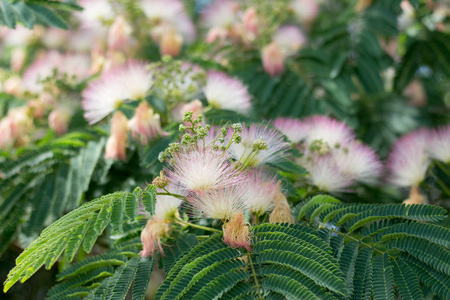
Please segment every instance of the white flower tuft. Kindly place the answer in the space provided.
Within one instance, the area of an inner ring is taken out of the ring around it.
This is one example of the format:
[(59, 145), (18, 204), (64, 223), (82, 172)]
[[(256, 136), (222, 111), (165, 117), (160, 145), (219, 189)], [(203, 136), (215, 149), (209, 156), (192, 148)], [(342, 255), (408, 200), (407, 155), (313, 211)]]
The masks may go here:
[(431, 157), (448, 164), (450, 163), (450, 125), (440, 127), (432, 132), (431, 141), (428, 151)]
[(273, 121), (273, 126), (284, 134), (292, 143), (297, 144), (308, 136), (309, 130), (309, 126), (308, 124), (297, 119), (289, 118), (278, 118)]
[(250, 96), (246, 87), (237, 79), (229, 77), (226, 73), (213, 71), (209, 71), (207, 75), (206, 84), (204, 88), (204, 93), (210, 105), (217, 108), (231, 110), (242, 113), (247, 113), (251, 105), (250, 100)]
[(246, 200), (249, 206), (250, 210), (258, 215), (261, 215), (266, 212), (272, 210), (275, 204), (275, 197), (279, 194), (279, 190), (277, 186), (277, 179), (276, 175), (267, 172), (262, 170), (250, 170), (247, 179), (243, 184), (246, 190)]

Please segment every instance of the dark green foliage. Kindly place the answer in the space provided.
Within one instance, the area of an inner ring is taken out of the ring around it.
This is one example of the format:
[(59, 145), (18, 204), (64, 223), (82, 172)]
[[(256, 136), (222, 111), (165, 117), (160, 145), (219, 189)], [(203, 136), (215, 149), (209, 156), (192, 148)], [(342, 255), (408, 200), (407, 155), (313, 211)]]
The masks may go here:
[(36, 24), (40, 24), (64, 29), (68, 29), (68, 25), (66, 21), (64, 12), (79, 11), (83, 9), (73, 0), (56, 1), (54, 0), (0, 0), (0, 25), (4, 25), (11, 28), (15, 28), (17, 23), (20, 23), (30, 29)]

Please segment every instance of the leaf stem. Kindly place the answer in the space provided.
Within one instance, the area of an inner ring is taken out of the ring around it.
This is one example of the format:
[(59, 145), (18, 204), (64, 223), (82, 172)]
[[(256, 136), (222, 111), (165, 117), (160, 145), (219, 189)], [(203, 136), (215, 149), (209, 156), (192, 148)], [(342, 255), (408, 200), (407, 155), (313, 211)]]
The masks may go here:
[(334, 230), (332, 230), (332, 232), (337, 233), (345, 237), (348, 237), (353, 240), (357, 242), (359, 242), (364, 245), (370, 248), (374, 248), (373, 249), (381, 254), (382, 254), (386, 253), (366, 243), (361, 240), (359, 240), (347, 234), (345, 234), (341, 232)]
[(251, 253), (249, 252), (247, 252), (247, 255), (252, 272), (256, 287), (258, 295), (258, 299), (261, 300), (263, 300), (263, 298), (261, 294), (260, 287), (257, 278), (256, 273), (255, 271), (253, 262), (251, 257)]
[(207, 231), (215, 232), (219, 233), (222, 232), (222, 231), (212, 228), (195, 224), (187, 222), (184, 221), (180, 219), (176, 219), (176, 221), (180, 224), (193, 227), (194, 228), (201, 229)]

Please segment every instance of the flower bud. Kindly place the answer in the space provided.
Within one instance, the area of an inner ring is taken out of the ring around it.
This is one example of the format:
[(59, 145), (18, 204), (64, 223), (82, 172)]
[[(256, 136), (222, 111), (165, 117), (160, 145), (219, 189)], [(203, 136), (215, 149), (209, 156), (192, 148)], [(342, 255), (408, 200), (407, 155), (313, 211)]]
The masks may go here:
[(18, 76), (10, 76), (3, 84), (3, 92), (19, 97), (21, 96), (23, 91), (22, 88), (22, 81), (20, 77)]
[(155, 138), (159, 135), (163, 135), (167, 134), (161, 129), (160, 118), (159, 114), (154, 114), (152, 109), (148, 106), (147, 102), (144, 101), (139, 104), (135, 111), (135, 114), (132, 119), (128, 123), (128, 127), (130, 128), (132, 135), (134, 139), (139, 141), (143, 144), (147, 144), (150, 140)]
[(223, 225), (222, 230), (223, 228), (223, 241), (227, 244), (233, 248), (239, 248), (243, 247), (248, 251), (252, 251), (250, 245), (251, 241), (250, 237), (249, 228), (245, 221), (245, 218), (242, 212), (241, 212), (231, 217), (231, 219)]
[(130, 41), (130, 37), (132, 30), (131, 26), (126, 22), (123, 16), (118, 16), (112, 25), (109, 30), (108, 37), (108, 49), (115, 51), (125, 51), (129, 47)]
[(152, 182), (156, 187), (162, 189), (166, 187), (170, 182), (168, 178), (164, 175), (163, 171), (160, 171), (160, 176), (155, 178)]
[(291, 224), (295, 222), (294, 218), (292, 216), (290, 207), (285, 196), (282, 194), (281, 189), (281, 181), (278, 181), (277, 186), (277, 187), (279, 191), (278, 195), (275, 198), (275, 207), (269, 217), (269, 222), (272, 223), (289, 223)]
[(218, 40), (222, 43), (223, 43), (228, 35), (228, 31), (222, 28), (216, 27), (212, 27), (208, 32), (206, 38), (206, 42), (209, 44), (211, 44)]
[(163, 256), (164, 254), (161, 239), (169, 233), (171, 226), (171, 222), (167, 220), (160, 219), (154, 215), (151, 219), (149, 219), (144, 229), (141, 234), (141, 239), (143, 246), (143, 250), (139, 253), (142, 257), (151, 256), (155, 254), (159, 251)]
[(180, 54), (182, 45), (183, 43), (183, 39), (181, 35), (175, 32), (175, 30), (171, 29), (169, 30), (168, 30), (162, 35), (160, 43), (160, 53), (163, 57), (163, 55), (168, 55), (174, 57), (178, 56)]
[(253, 40), (254, 39), (258, 36), (258, 17), (257, 13), (255, 9), (251, 7), (246, 10), (243, 17), (243, 23), (245, 31), (246, 31), (251, 34)]
[(276, 43), (272, 42), (264, 47), (262, 50), (262, 57), (264, 70), (271, 76), (276, 76), (282, 74), (284, 70), (284, 58), (281, 51), (280, 47)]
[(50, 113), (50, 114), (48, 118), (49, 126), (51, 129), (55, 130), (58, 135), (62, 135), (67, 132), (68, 127), (71, 117), (71, 115), (69, 111), (65, 109), (59, 108), (54, 110)]
[(24, 48), (18, 47), (19, 48), (14, 48), (14, 49), (11, 54), (11, 69), (16, 72), (19, 72), (22, 68), (24, 64), (26, 58), (26, 54), (27, 54)]
[(126, 152), (127, 130), (127, 119), (124, 114), (120, 112), (116, 112), (113, 116), (111, 120), (111, 135), (108, 140), (106, 145), (105, 154), (105, 159), (124, 160), (126, 159)]

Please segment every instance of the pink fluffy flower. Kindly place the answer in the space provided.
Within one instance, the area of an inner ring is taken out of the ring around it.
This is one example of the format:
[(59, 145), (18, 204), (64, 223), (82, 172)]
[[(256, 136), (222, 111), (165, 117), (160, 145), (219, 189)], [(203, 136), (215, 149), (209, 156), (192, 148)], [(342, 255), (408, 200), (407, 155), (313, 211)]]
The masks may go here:
[(273, 41), (280, 47), (282, 54), (285, 57), (293, 55), (302, 47), (306, 44), (306, 38), (302, 31), (296, 26), (290, 25), (286, 25), (288, 26), (283, 26), (278, 29), (275, 33), (273, 37)]
[(28, 107), (17, 107), (9, 110), (7, 116), (0, 120), (0, 149), (7, 149), (14, 146), (20, 146), (26, 144), (28, 141), (28, 136), (29, 132), (33, 129), (33, 121)]
[(332, 192), (342, 191), (350, 187), (353, 183), (352, 179), (346, 175), (341, 172), (335, 161), (331, 155), (324, 155), (320, 156), (313, 155), (304, 165), (309, 173), (310, 178), (313, 185), (317, 186), (321, 191)]
[[(289, 147), (288, 143), (284, 142), (283, 136), (276, 130), (266, 125), (257, 124), (253, 124), (249, 127), (245, 125), (241, 134), (242, 138), (242, 142), (238, 144), (234, 143), (229, 147), (230, 156), (243, 164), (250, 166), (257, 166), (278, 161), (284, 156)], [(255, 150), (259, 143), (260, 147), (262, 142), (267, 150)]]
[(373, 182), (381, 173), (382, 169), (382, 165), (376, 153), (368, 146), (358, 142), (354, 141), (334, 151), (333, 152), (334, 159), (340, 171), (351, 179), (362, 182)]
[(327, 143), (329, 147), (333, 148), (338, 147), (343, 144), (350, 142), (354, 138), (354, 134), (351, 128), (350, 128), (344, 123), (328, 117), (324, 116), (313, 116), (306, 119), (305, 122), (310, 127), (308, 136), (307, 136), (306, 140), (309, 145), (312, 141), (320, 140), (325, 143)]
[(306, 123), (294, 118), (278, 118), (273, 121), (273, 126), (284, 134), (292, 143), (297, 144), (308, 136), (309, 131), (309, 127)]
[(132, 34), (132, 27), (128, 24), (123, 16), (118, 16), (113, 23), (110, 28), (108, 34), (108, 49), (115, 51), (125, 51), (129, 48), (132, 41), (131, 32)]
[(277, 185), (277, 179), (276, 175), (267, 172), (262, 170), (250, 170), (246, 181), (244, 181), (243, 186), (245, 186), (246, 192), (246, 201), (248, 204), (251, 211), (258, 215), (261, 215), (266, 212), (272, 210), (275, 204), (275, 199), (279, 192)]
[(205, 217), (209, 218), (225, 220), (229, 219), (246, 209), (248, 209), (248, 203), (245, 201), (246, 195), (245, 187), (241, 185), (227, 185), (227, 186), (208, 191), (193, 194), (187, 199), (193, 207)]
[(390, 173), (390, 179), (393, 184), (406, 187), (413, 186), (417, 186), (424, 180), (427, 169), (430, 163), (430, 159), (426, 149), (430, 144), (430, 132), (425, 129), (419, 129), (404, 136), (397, 140), (393, 146), (390, 154), (388, 158), (388, 166)]
[(298, 19), (302, 24), (309, 25), (316, 19), (319, 13), (320, 8), (319, 4), (319, 0), (295, 0), (291, 2), (291, 6), (294, 13)]
[(209, 71), (207, 75), (206, 84), (203, 91), (209, 104), (213, 107), (224, 109), (232, 110), (243, 113), (247, 113), (249, 110), (251, 105), (250, 100), (250, 96), (246, 86), (242, 84), (242, 82), (237, 79), (229, 77), (226, 73), (213, 71)]
[(181, 186), (190, 191), (199, 192), (203, 192), (221, 188), (234, 185), (243, 179), (243, 175), (229, 164), (226, 155), (216, 152), (209, 148), (202, 150), (195, 150), (187, 152), (180, 152), (174, 157), (174, 161), (170, 169), (166, 169), (165, 172), (169, 178), (176, 181)]
[(244, 13), (244, 15), (242, 19), (243, 25), (244, 28), (247, 33), (251, 35), (251, 39), (255, 39), (258, 35), (258, 16), (257, 12), (254, 8), (250, 7)]
[(143, 257), (152, 256), (159, 252), (164, 256), (164, 251), (162, 243), (162, 239), (167, 236), (171, 228), (171, 220), (162, 219), (157, 216), (154, 216), (150, 219), (149, 219), (144, 229), (141, 233), (141, 239), (143, 246), (143, 250), (139, 254)]
[(440, 127), (432, 132), (431, 143), (428, 149), (429, 155), (433, 158), (448, 164), (450, 163), (450, 125)]
[(219, 28), (226, 29), (230, 27), (239, 21), (238, 13), (239, 5), (237, 2), (230, 0), (215, 0), (206, 7), (201, 13), (201, 23), (207, 28)]
[(159, 43), (162, 36), (168, 30), (173, 30), (181, 35), (185, 43), (192, 43), (195, 39), (196, 36), (195, 27), (192, 21), (186, 12), (182, 1), (176, 0), (141, 0), (140, 3), (143, 10), (148, 19), (156, 25), (151, 29), (153, 39)]
[(147, 144), (150, 140), (154, 139), (160, 135), (165, 135), (165, 132), (161, 129), (160, 118), (159, 114), (154, 114), (152, 109), (148, 106), (147, 102), (143, 101), (139, 105), (136, 109), (135, 114), (132, 119), (128, 123), (128, 127), (130, 130), (134, 139), (139, 140), (143, 144)]
[[(155, 214), (158, 218), (163, 219), (169, 220), (173, 218), (181, 204), (182, 204), (183, 200), (172, 196), (166, 195), (157, 195), (156, 197), (155, 210)], [(173, 183), (168, 184), (165, 188), (171, 193), (179, 195), (184, 195), (184, 190), (179, 186)], [(158, 189), (158, 192), (165, 193), (164, 189)]]
[(124, 101), (142, 99), (153, 84), (152, 73), (146, 69), (146, 63), (129, 60), (127, 63), (110, 69), (106, 72), (102, 74), (100, 78), (88, 84), (87, 88), (82, 93), (83, 98), (82, 105), (85, 112), (84, 117), (92, 124), (98, 122), (111, 113)]

